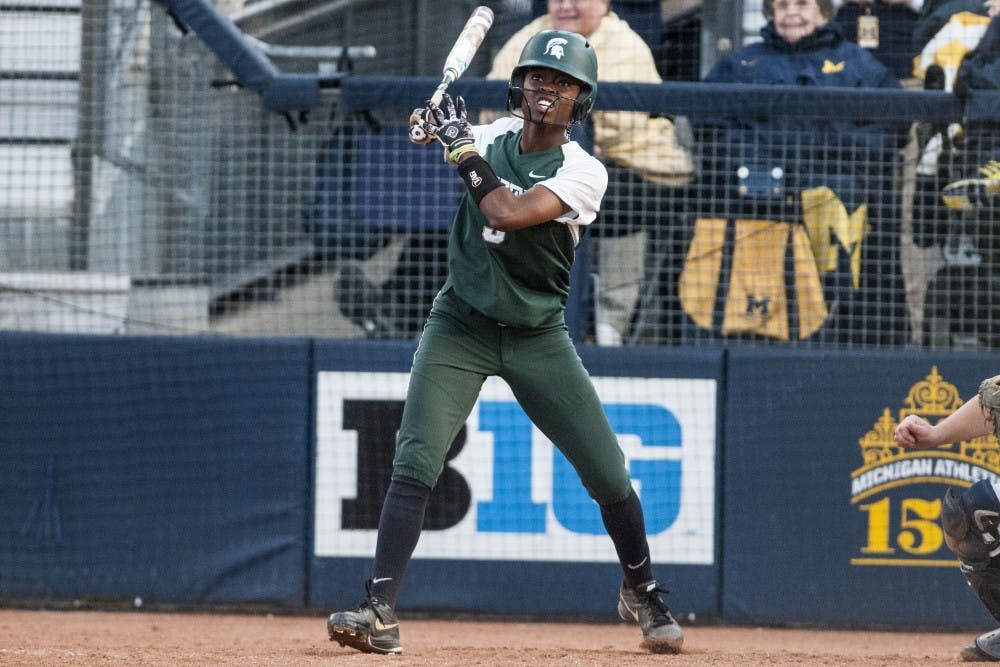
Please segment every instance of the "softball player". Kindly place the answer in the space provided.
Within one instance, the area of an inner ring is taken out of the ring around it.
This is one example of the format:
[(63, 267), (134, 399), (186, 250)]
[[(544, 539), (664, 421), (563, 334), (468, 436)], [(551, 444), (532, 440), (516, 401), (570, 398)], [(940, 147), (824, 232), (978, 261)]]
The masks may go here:
[[(995, 619), (1000, 622), (1000, 482), (986, 478), (976, 482), (966, 489), (949, 488), (942, 499), (940, 520), (946, 543), (957, 558), (968, 585)], [(933, 425), (918, 415), (907, 415), (894, 431), (894, 440), (901, 448), (921, 450), (946, 444), (966, 441), (992, 434), (1000, 439), (1000, 375), (982, 380), (977, 396), (965, 402), (953, 413)], [(980, 635), (960, 652), (961, 660), (968, 662), (1000, 662), (1000, 627)]]
[(592, 46), (579, 34), (546, 29), (528, 41), (510, 78), (507, 105), (513, 115), (484, 126), (469, 125), (463, 100), (445, 96), (440, 104), (416, 110), (425, 131), (443, 144), (447, 160), (456, 164), (467, 189), (460, 202), (449, 240), (449, 274), (432, 307), (413, 362), (406, 401), (397, 440), (392, 479), (382, 509), (367, 599), (358, 609), (330, 614), (327, 627), (331, 639), (365, 652), (400, 653), (399, 624), (394, 609), (405, 569), (419, 538), (426, 502), (442, 471), (447, 450), (471, 412), (486, 378), (495, 375), (505, 380), (525, 412), (574, 466), (588, 492), (600, 507), (604, 524), (615, 546), (624, 574), (618, 605), (620, 617), (640, 624), (644, 647), (654, 652), (679, 652), (684, 635), (661, 598), (662, 591), (653, 577), (641, 504), (632, 487), (622, 453), (590, 379), (563, 323), (571, 266), (583, 228), (595, 219), (608, 182), (604, 166), (569, 138), (569, 126), (586, 118), (597, 94), (597, 63)]

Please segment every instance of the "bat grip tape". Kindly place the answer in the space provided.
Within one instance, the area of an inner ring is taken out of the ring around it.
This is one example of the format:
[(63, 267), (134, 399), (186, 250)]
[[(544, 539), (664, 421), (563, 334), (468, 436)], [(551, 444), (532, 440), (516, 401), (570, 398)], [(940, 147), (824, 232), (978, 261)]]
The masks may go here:
[(488, 193), (503, 185), (491, 167), (481, 155), (474, 155), (462, 161), (458, 167), (458, 171), (477, 206)]

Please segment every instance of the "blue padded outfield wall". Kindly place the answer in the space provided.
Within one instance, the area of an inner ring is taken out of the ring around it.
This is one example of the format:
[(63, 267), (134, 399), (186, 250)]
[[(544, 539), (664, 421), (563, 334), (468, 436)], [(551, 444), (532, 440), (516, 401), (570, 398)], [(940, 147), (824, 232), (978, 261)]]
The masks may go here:
[(728, 353), (723, 496), (723, 616), (735, 622), (795, 623), (805, 618), (824, 625), (947, 626), (992, 627), (995, 623), (967, 587), (939, 527), (940, 499), (948, 486), (968, 487), (974, 479), (997, 476), (999, 451), (994, 438), (921, 452), (902, 453), (893, 443), (892, 431), (905, 414), (915, 413), (936, 421), (976, 392), (981, 379), (1000, 372), (998, 355), (893, 352), (887, 353), (739, 351)]
[[(0, 602), (130, 601), (137, 596), (150, 604), (261, 604), (320, 610), (354, 604), (362, 595), (414, 345), (386, 342), (98, 337), (3, 334), (0, 345)], [(910, 411), (935, 419), (949, 413), (1000, 365), (998, 355), (917, 352), (863, 353), (776, 350), (610, 349), (583, 347), (581, 353), (596, 382), (644, 503), (657, 575), (671, 592), (668, 600), (677, 614), (737, 623), (989, 629), (994, 623), (966, 587), (938, 526), (943, 490), (1000, 474), (1000, 450), (993, 438), (907, 454), (892, 445), (891, 430)], [(402, 593), (401, 611), (583, 616), (612, 619), (620, 573), (597, 513), (566, 463), (522, 416), (502, 382), (489, 382), (454, 445)]]
[(305, 526), (309, 494), (309, 346), (307, 342), (71, 337), (3, 334), (0, 339), (0, 594), (5, 599), (69, 600), (73, 599), (132, 600), (137, 596), (149, 603), (264, 603), (304, 605)]

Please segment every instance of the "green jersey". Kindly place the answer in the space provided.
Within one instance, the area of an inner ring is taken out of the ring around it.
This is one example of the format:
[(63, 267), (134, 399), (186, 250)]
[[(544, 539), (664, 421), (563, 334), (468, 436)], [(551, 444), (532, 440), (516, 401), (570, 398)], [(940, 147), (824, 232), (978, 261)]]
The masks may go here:
[(569, 288), (570, 271), (583, 228), (595, 219), (609, 178), (603, 164), (572, 141), (544, 151), (522, 154), (519, 149), (524, 120), (516, 118), (502, 118), (489, 125), (474, 127), (477, 148), (504, 185), (518, 197), (537, 183), (550, 190), (572, 209), (568, 213), (548, 222), (512, 232), (494, 231), (466, 191), (461, 198), (449, 240), (449, 275), (444, 288), (452, 287), (461, 299), (483, 314), (506, 325), (523, 328), (536, 328), (562, 325)]

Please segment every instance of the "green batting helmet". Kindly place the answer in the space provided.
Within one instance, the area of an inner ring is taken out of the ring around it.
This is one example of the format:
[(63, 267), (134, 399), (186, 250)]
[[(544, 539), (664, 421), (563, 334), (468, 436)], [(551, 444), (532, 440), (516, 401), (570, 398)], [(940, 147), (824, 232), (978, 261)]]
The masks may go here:
[(531, 37), (523, 49), (518, 62), (512, 72), (509, 84), (507, 104), (509, 111), (519, 110), (523, 99), (523, 88), (525, 71), (530, 67), (543, 67), (557, 70), (574, 78), (582, 84), (583, 90), (574, 104), (572, 121), (581, 122), (586, 119), (596, 98), (598, 68), (595, 50), (581, 34), (559, 30), (544, 30)]

